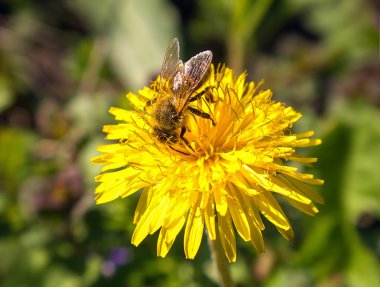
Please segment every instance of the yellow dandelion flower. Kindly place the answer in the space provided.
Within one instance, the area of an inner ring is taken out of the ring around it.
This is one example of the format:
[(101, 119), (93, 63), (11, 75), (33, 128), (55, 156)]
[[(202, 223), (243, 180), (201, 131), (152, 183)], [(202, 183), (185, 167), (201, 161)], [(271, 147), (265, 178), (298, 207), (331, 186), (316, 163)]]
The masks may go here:
[(310, 184), (319, 185), (324, 182), (310, 174), (305, 174), (297, 167), (284, 164), (289, 161), (308, 165), (318, 160), (298, 154), (298, 148), (320, 145), (321, 139), (311, 139), (312, 131), (299, 134), (291, 134), (290, 127), (302, 116), (294, 109), (272, 99), (271, 90), (258, 91), (260, 84), (246, 81), (246, 73), (236, 77), (231, 69), (224, 67), (216, 69), (211, 64), (208, 79), (195, 93), (206, 93), (205, 97), (191, 103), (193, 107), (210, 115), (211, 119), (190, 114), (186, 115), (186, 131), (182, 140), (164, 142), (155, 135), (152, 113), (146, 107), (147, 101), (157, 98), (157, 86), (162, 85), (160, 77), (137, 94), (130, 93), (126, 96), (134, 108), (130, 110), (111, 107), (110, 111), (120, 123), (116, 125), (107, 125), (103, 128), (108, 140), (116, 140), (116, 143), (99, 146), (98, 150), (103, 153), (93, 159), (94, 163), (104, 165), (101, 174), (97, 176), (96, 202), (100, 204), (141, 192), (134, 218), (136, 226), (131, 242), (137, 247), (146, 236), (159, 230), (157, 249), (158, 256), (165, 257), (180, 231), (184, 228), (184, 250), (186, 257), (192, 259), (197, 255), (205, 229), (210, 240), (220, 239), (228, 260), (232, 262), (236, 260), (236, 246), (235, 231), (243, 240), (251, 242), (258, 252), (264, 252), (262, 216), (266, 217), (287, 240), (293, 238), (293, 231), (288, 219), (277, 201), (276, 196), (280, 196), (302, 212), (313, 215), (319, 211), (312, 202), (323, 203), (322, 197), (310, 188)]

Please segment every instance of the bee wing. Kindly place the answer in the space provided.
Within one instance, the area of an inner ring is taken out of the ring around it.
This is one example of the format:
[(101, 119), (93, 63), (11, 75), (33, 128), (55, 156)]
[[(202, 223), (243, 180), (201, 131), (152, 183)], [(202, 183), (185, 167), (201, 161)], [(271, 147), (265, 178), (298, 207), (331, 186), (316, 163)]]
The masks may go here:
[(165, 79), (166, 81), (171, 79), (178, 70), (179, 62), (179, 43), (177, 38), (174, 38), (168, 47), (164, 58), (160, 73), (161, 78)]
[(180, 70), (176, 75), (174, 81), (177, 82), (178, 89), (175, 89), (175, 92), (180, 100), (177, 106), (177, 111), (181, 111), (186, 105), (192, 93), (203, 80), (207, 72), (212, 60), (212, 56), (213, 56), (211, 51), (204, 51), (194, 56), (184, 64), (183, 70)]

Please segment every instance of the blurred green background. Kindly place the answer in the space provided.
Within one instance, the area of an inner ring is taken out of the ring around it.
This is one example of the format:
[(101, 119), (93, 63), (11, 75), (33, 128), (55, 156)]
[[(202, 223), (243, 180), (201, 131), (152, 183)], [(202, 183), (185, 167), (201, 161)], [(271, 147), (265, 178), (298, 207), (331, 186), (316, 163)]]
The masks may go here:
[(319, 189), (327, 201), (315, 218), (283, 205), (295, 229), (296, 240), (287, 243), (268, 222), (265, 232), (266, 253), (258, 256), (250, 244), (238, 240), (238, 261), (230, 267), (237, 286), (346, 286), (363, 287), (380, 286), (380, 73), (378, 24), (379, 10), (378, 1), (316, 0), (262, 1), (194, 0), (190, 1), (166, 0), (92, 1), (88, 0), (44, 1), (0, 1), (0, 286), (5, 287), (34, 286), (48, 287), (53, 286), (216, 286), (216, 277), (212, 269), (207, 243), (203, 242), (195, 261), (184, 260), (182, 234), (177, 240), (166, 259), (156, 258), (156, 235), (149, 237), (137, 248), (129, 244), (133, 230), (132, 218), (138, 195), (99, 206), (94, 205), (94, 177), (100, 168), (90, 164), (88, 160), (96, 154), (95, 147), (103, 142), (102, 125), (115, 122), (107, 111), (110, 106), (126, 107), (125, 93), (129, 91), (137, 92), (158, 73), (166, 47), (174, 36), (180, 38), (182, 56), (185, 60), (201, 50), (211, 49), (214, 54), (214, 63), (222, 62), (240, 72), (246, 70), (251, 81), (265, 80), (265, 87), (273, 90), (275, 99), (287, 102), (305, 115), (295, 127), (296, 132), (314, 129), (324, 144), (308, 151), (320, 158), (315, 174), (327, 182)]

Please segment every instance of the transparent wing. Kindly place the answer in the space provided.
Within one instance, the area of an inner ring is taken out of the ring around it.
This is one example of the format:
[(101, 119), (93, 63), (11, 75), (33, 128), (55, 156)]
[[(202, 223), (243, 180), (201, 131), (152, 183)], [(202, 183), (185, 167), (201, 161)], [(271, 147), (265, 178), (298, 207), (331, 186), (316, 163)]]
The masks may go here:
[(167, 49), (161, 69), (160, 74), (161, 78), (168, 80), (178, 71), (179, 59), (179, 43), (177, 38), (174, 38), (170, 44)]
[(207, 72), (209, 67), (212, 60), (212, 51), (204, 51), (199, 53), (186, 62), (184, 68), (183, 80), (183, 85), (185, 85), (186, 90), (194, 90), (200, 83), (204, 78), (204, 77)]
[(213, 56), (211, 51), (204, 51), (199, 53), (186, 62), (183, 69), (180, 73), (177, 73), (174, 80), (179, 82), (178, 89), (174, 91), (176, 93), (179, 100), (177, 107), (177, 110), (180, 111), (185, 107), (192, 93), (204, 79), (205, 76), (210, 66)]

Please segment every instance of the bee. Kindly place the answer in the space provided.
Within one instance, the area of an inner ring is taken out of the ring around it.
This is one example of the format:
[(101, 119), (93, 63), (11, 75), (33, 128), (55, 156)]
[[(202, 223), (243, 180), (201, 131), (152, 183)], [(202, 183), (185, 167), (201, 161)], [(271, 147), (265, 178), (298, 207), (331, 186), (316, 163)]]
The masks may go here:
[(194, 107), (189, 106), (190, 103), (201, 98), (205, 91), (198, 93), (195, 92), (207, 77), (209, 68), (212, 60), (212, 52), (207, 50), (199, 53), (192, 57), (191, 59), (184, 63), (179, 58), (179, 43), (177, 38), (174, 38), (168, 47), (164, 58), (160, 73), (160, 82), (158, 86), (157, 96), (151, 100), (147, 101), (146, 106), (151, 106), (153, 117), (156, 123), (153, 128), (153, 133), (160, 142), (172, 144), (183, 140), (189, 147), (189, 142), (185, 139), (184, 135), (186, 131), (186, 115), (190, 112), (196, 115), (210, 120), (215, 124), (210, 115)]

